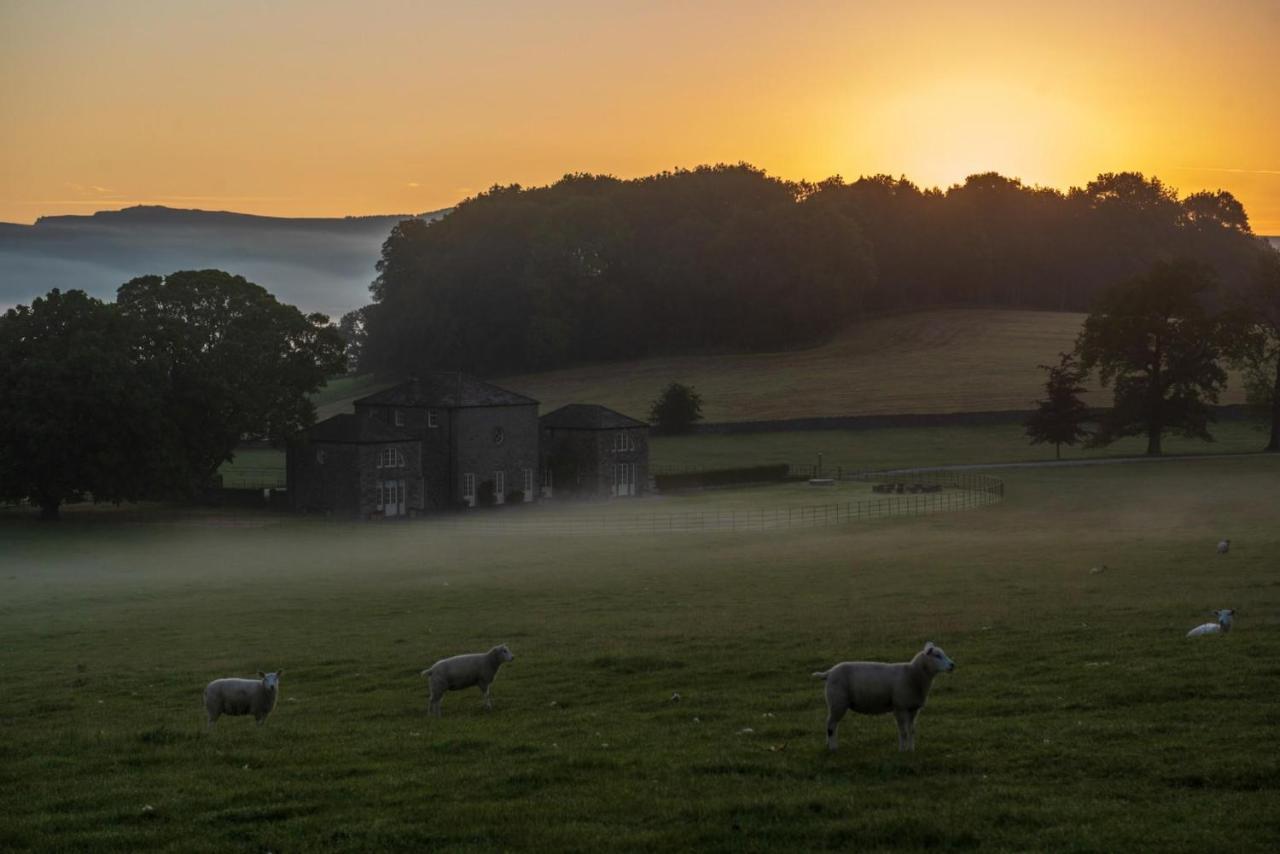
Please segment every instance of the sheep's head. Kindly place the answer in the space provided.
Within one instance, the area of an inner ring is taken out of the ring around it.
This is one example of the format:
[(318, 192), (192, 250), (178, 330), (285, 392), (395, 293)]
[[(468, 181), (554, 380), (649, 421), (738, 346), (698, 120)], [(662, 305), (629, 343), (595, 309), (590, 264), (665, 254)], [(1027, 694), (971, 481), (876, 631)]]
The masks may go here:
[(1210, 613), (1216, 617), (1217, 621), (1224, 631), (1230, 629), (1234, 615), (1234, 609), (1220, 609)]
[(925, 646), (922, 653), (925, 666), (930, 673), (949, 672), (954, 670), (956, 666), (954, 661), (950, 659), (942, 649), (930, 641)]
[(283, 671), (269, 672), (266, 673), (259, 671), (257, 675), (263, 680), (263, 683), (267, 689), (274, 689), (278, 687), (279, 681), (279, 677), (283, 675)]
[(503, 644), (498, 647), (498, 651), (500, 658), (503, 662), (509, 662), (514, 660), (514, 656), (506, 644)]

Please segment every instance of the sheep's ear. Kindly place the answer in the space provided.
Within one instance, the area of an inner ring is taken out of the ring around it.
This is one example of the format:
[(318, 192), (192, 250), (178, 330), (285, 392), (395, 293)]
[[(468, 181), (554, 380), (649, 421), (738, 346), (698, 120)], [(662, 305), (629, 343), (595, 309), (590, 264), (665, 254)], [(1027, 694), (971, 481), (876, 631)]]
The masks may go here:
[(265, 673), (261, 671), (257, 671), (257, 676), (260, 678), (265, 678)]
[(276, 672), (277, 677), (279, 677), (283, 675), (285, 671), (281, 670), (280, 670)]
[(925, 647), (925, 651), (933, 649), (935, 645), (933, 641), (927, 641)]

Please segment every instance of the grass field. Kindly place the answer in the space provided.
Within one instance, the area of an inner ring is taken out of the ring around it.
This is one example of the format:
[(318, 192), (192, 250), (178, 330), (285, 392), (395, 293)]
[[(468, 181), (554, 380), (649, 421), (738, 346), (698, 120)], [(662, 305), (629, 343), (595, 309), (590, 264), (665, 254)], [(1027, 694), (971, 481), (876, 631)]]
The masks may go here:
[[(1053, 446), (1030, 445), (1020, 424), (989, 425), (951, 425), (943, 427), (907, 427), (854, 430), (796, 431), (693, 435), (680, 437), (653, 436), (650, 440), (651, 463), (657, 466), (682, 466), (702, 468), (721, 468), (770, 463), (816, 464), (820, 452), (825, 466), (832, 471), (838, 466), (851, 470), (903, 467), (1045, 461), (1055, 459)], [(1252, 421), (1231, 420), (1213, 426), (1214, 443), (1166, 436), (1165, 453), (1172, 455), (1258, 452), (1266, 443), (1266, 434)], [(284, 469), (284, 452), (257, 448), (238, 451), (235, 460), (221, 469), (231, 482), (237, 470)], [(1129, 438), (1102, 449), (1063, 448), (1062, 459), (1094, 459), (1141, 455), (1145, 452), (1145, 439)]]
[[(1058, 352), (1070, 350), (1085, 318), (1083, 314), (1000, 310), (938, 310), (885, 317), (854, 325), (826, 344), (814, 348), (777, 353), (688, 356), (602, 364), (499, 379), (497, 383), (540, 400), (544, 413), (571, 402), (599, 403), (639, 418), (647, 418), (651, 402), (670, 381), (694, 385), (702, 397), (704, 417), (711, 422), (786, 419), (804, 417), (1031, 409), (1043, 393), (1044, 374), (1037, 365), (1056, 362)], [(1111, 405), (1109, 393), (1095, 391), (1084, 397), (1093, 406)], [(1223, 395), (1223, 404), (1243, 401), (1238, 381)]]
[[(1268, 851), (1280, 846), (1280, 754), (1273, 748), (1280, 717), (1279, 459), (1250, 458), (1002, 472), (1009, 498), (984, 510), (792, 532), (671, 536), (466, 538), (426, 521), (397, 525), (322, 524), (283, 517), (183, 513), (157, 517), (96, 515), (51, 526), (0, 518), (0, 849), (173, 850), (881, 850)], [(807, 674), (844, 658), (903, 659), (932, 638), (959, 663), (956, 673), (939, 677), (921, 719), (917, 753), (900, 756), (890, 718), (847, 718), (839, 753), (824, 750), (822, 686)], [(495, 712), (483, 714), (476, 691), (448, 696), (442, 720), (427, 719), (421, 669), (438, 657), (507, 641), (517, 656), (494, 685)], [(282, 702), (265, 727), (225, 717), (213, 734), (202, 732), (199, 695), (208, 678), (283, 667)], [(1182, 635), (1217, 606), (1240, 610), (1234, 633), (1193, 643)], [(1215, 557), (1218, 537), (1233, 538), (1231, 555)]]

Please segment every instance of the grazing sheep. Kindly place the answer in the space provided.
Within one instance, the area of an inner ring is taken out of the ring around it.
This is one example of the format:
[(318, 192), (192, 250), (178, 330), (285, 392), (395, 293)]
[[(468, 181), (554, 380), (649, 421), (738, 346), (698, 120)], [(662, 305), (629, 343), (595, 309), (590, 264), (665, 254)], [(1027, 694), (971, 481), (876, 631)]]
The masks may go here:
[(1217, 553), (1220, 555), (1224, 555), (1229, 552), (1230, 544), (1230, 539), (1222, 539), (1217, 546)]
[(511, 661), (515, 658), (506, 644), (494, 647), (485, 653), (463, 654), (440, 660), (420, 674), (429, 679), (430, 691), (429, 713), (437, 717), (441, 716), (440, 704), (445, 693), (450, 690), (457, 690), (477, 685), (482, 689), (485, 710), (492, 710), (490, 687), (502, 663)]
[(837, 749), (837, 727), (847, 710), (870, 715), (893, 712), (899, 728), (899, 751), (915, 749), (915, 721), (926, 700), (934, 676), (939, 673), (954, 671), (956, 664), (931, 641), (909, 661), (904, 663), (843, 662), (826, 671), (811, 674), (826, 681), (826, 699), (828, 707), (827, 740), (829, 750)]
[(205, 688), (203, 697), (209, 725), (210, 729), (222, 714), (234, 716), (252, 714), (258, 725), (262, 724), (275, 707), (278, 695), (279, 677), (283, 675), (283, 670), (269, 673), (258, 672), (259, 679), (223, 678), (212, 681)]
[(1188, 632), (1187, 637), (1190, 638), (1213, 634), (1227, 633), (1231, 630), (1234, 614), (1234, 609), (1220, 609), (1210, 612), (1217, 617), (1217, 621), (1203, 624), (1194, 628)]

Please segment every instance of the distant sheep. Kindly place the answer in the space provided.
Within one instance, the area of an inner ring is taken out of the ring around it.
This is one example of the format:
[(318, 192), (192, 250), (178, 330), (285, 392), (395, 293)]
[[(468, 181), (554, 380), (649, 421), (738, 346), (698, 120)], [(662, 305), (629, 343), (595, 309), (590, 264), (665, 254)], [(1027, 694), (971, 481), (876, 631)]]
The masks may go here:
[(1217, 553), (1220, 555), (1224, 555), (1229, 552), (1230, 544), (1230, 539), (1222, 539), (1217, 546)]
[(1210, 612), (1216, 616), (1217, 621), (1200, 625), (1194, 628), (1187, 633), (1188, 638), (1214, 634), (1225, 634), (1231, 630), (1234, 614), (1234, 609), (1222, 609)]
[(899, 751), (915, 749), (915, 721), (926, 700), (934, 676), (941, 672), (954, 671), (956, 664), (931, 641), (909, 661), (904, 663), (854, 662), (840, 663), (828, 670), (811, 674), (826, 681), (825, 694), (828, 708), (827, 741), (829, 750), (837, 750), (837, 728), (847, 710), (872, 715), (894, 712), (899, 731)]
[(262, 725), (277, 703), (279, 679), (284, 671), (257, 673), (259, 679), (223, 678), (212, 681), (205, 688), (203, 697), (208, 719), (208, 727), (212, 727), (221, 715), (253, 715), (258, 725)]
[(483, 693), (485, 710), (492, 710), (490, 688), (502, 663), (512, 661), (515, 657), (504, 643), (484, 653), (464, 654), (440, 660), (427, 669), (422, 671), (421, 675), (428, 678), (430, 687), (429, 713), (437, 717), (441, 716), (441, 702), (446, 692), (478, 685)]

